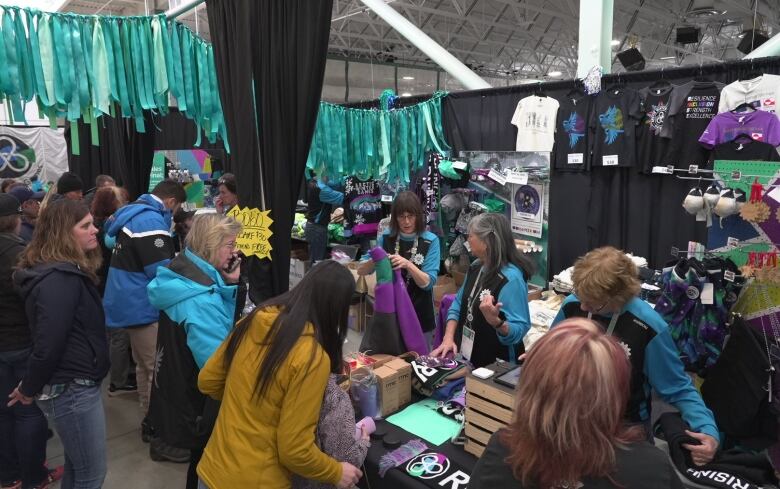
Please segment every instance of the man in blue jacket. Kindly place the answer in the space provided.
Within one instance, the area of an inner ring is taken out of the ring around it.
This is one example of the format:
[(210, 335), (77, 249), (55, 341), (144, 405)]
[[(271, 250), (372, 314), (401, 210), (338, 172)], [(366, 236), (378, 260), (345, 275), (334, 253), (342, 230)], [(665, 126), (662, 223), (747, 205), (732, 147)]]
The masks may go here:
[[(158, 268), (167, 265), (174, 256), (174, 246), (170, 231), (172, 215), (186, 199), (186, 194), (182, 185), (172, 180), (164, 180), (155, 186), (151, 194), (144, 194), (135, 202), (119, 209), (106, 223), (106, 240), (116, 239), (107, 278), (103, 302), (106, 315), (106, 323), (109, 328), (127, 328), (135, 363), (141, 411), (145, 416), (148, 409), (152, 375), (154, 370), (159, 311), (150, 304), (146, 286), (155, 278)], [(142, 426), (142, 438), (147, 442), (151, 435), (151, 430), (146, 422)]]
[(333, 189), (329, 184), (328, 176), (324, 175), (318, 180), (314, 171), (309, 170), (310, 179), (307, 183), (307, 223), (305, 227), (305, 236), (309, 246), (309, 256), (311, 265), (326, 258), (326, 253), (328, 238), (328, 225), (333, 207), (342, 205), (344, 194)]

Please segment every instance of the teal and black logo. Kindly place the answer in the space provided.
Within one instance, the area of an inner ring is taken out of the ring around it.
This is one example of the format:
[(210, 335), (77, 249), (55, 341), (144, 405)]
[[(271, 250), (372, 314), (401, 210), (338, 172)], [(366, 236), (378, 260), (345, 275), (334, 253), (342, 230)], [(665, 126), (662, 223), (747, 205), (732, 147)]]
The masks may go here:
[(18, 178), (27, 174), (34, 165), (36, 161), (36, 155), (34, 149), (30, 147), (18, 138), (8, 134), (2, 134), (0, 137), (0, 178)]

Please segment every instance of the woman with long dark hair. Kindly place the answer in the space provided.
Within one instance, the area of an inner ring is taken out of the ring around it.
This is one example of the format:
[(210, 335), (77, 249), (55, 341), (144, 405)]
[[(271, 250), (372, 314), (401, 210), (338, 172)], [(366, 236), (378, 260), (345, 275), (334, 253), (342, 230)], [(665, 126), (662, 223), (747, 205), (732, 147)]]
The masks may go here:
[(202, 486), (211, 489), (230, 489), (240, 487), (290, 487), (292, 474), (344, 488), (352, 487), (363, 474), (350, 463), (339, 462), (323, 453), (316, 445), (315, 434), (325, 390), (330, 373), (339, 373), (342, 365), (342, 348), (347, 331), (348, 311), (356, 283), (348, 270), (334, 261), (326, 260), (313, 267), (295, 288), (258, 306), (248, 317), (239, 322), (234, 331), (209, 359), (199, 374), (198, 387), (204, 393), (222, 402), (218, 418), (197, 470)]
[(470, 267), (466, 279), (449, 310), (445, 332), (441, 345), (432, 352), (432, 356), (442, 356), (460, 351), (476, 368), (493, 363), (497, 358), (514, 362), (522, 345), (522, 340), (530, 327), (530, 315), (527, 298), (527, 281), (533, 273), (533, 264), (517, 250), (508, 220), (503, 214), (487, 213), (473, 217), (469, 224), (468, 241), (471, 252), (477, 259)]
[[(390, 226), (379, 238), (378, 245), (387, 252), (394, 269), (400, 269), (407, 285), (408, 292), (423, 331), (427, 333), (435, 328), (435, 318), (432, 291), (438, 277), (441, 253), (439, 238), (427, 229), (422, 205), (417, 195), (409, 191), (405, 191), (398, 194), (392, 204)], [(368, 260), (361, 264), (358, 272), (363, 275), (374, 272), (374, 261)]]
[(19, 402), (29, 404), (35, 399), (58, 433), (64, 448), (65, 467), (61, 488), (96, 489), (101, 487), (106, 474), (106, 443), (105, 420), (100, 386), (109, 369), (109, 357), (104, 313), (100, 296), (96, 286), (101, 257), (92, 216), (84, 202), (67, 199), (61, 199), (52, 203), (41, 213), (33, 239), (21, 257), (14, 281), (23, 296), (33, 338), (32, 351), (25, 376), (11, 395), (10, 405)]
[(644, 489), (682, 489), (682, 485), (666, 455), (644, 440), (644, 434), (638, 426), (631, 427), (624, 423), (624, 413), (628, 402), (631, 367), (623, 346), (614, 338), (604, 334), (598, 325), (588, 319), (572, 319), (562, 323), (537, 342), (526, 357), (517, 388), (515, 415), (510, 425), (494, 434), (472, 473), (469, 485), (471, 489), (535, 488), (546, 489), (606, 489), (619, 488)]

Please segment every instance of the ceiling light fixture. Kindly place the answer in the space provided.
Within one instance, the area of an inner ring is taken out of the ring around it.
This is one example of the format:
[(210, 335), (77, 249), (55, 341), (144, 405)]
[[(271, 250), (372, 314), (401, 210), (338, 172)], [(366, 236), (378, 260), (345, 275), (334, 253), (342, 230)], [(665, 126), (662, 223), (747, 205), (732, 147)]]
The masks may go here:
[(416, 78), (412, 76), (403, 76), (402, 79), (405, 80), (413, 80)]
[(619, 46), (621, 43), (622, 42), (616, 39), (613, 39), (611, 42), (611, 46)]
[(663, 60), (667, 60), (676, 59), (676, 56), (667, 56), (665, 57), (661, 57), (658, 59)]
[(552, 72), (548, 72), (547, 76), (552, 77), (560, 77), (563, 73), (560, 71), (550, 71)]
[(400, 95), (403, 97), (411, 97), (412, 95), (412, 94), (408, 92), (405, 92)]

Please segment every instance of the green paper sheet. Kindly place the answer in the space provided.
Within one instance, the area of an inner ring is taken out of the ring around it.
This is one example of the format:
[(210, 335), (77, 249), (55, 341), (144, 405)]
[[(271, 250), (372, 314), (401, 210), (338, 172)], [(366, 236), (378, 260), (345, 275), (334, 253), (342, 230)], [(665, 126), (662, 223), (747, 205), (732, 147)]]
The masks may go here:
[(449, 440), (460, 432), (460, 423), (437, 412), (437, 400), (427, 399), (409, 406), (405, 409), (387, 418), (388, 422), (405, 430), (437, 446)]

